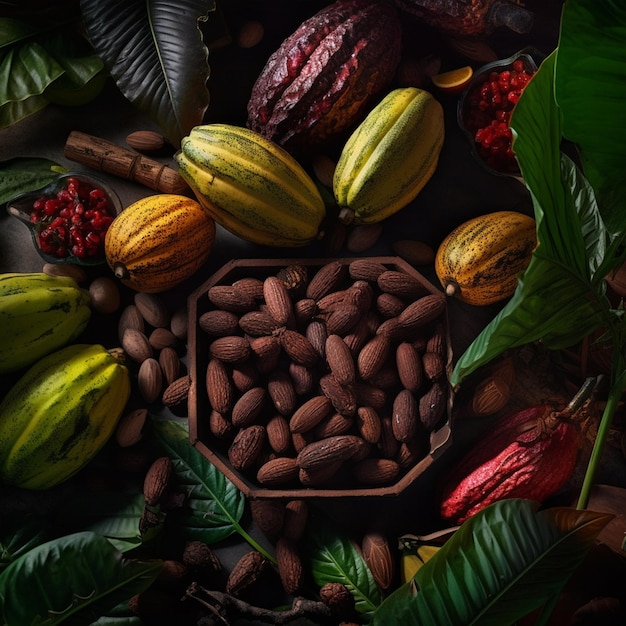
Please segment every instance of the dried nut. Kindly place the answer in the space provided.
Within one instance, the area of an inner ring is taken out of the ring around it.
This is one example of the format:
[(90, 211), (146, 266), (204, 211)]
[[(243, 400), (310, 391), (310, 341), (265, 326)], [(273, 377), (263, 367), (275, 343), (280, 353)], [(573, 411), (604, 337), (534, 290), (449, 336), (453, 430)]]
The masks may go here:
[(221, 413), (215, 410), (211, 410), (209, 417), (209, 429), (212, 435), (219, 439), (230, 439), (234, 428), (231, 422)]
[(240, 557), (229, 574), (226, 583), (226, 592), (235, 597), (239, 596), (259, 579), (267, 568), (269, 563), (265, 556), (256, 550), (252, 550)]
[(445, 368), (445, 364), (443, 356), (440, 352), (433, 352), (427, 351), (422, 354), (423, 373), (429, 381), (439, 381), (443, 379), (446, 373)]
[(343, 415), (350, 417), (354, 415), (357, 409), (357, 404), (355, 392), (351, 385), (341, 385), (333, 373), (323, 375), (319, 382), (320, 389), (325, 396), (329, 398), (335, 411), (339, 412)]
[(188, 313), (186, 307), (182, 306), (175, 310), (172, 314), (170, 321), (170, 329), (176, 338), (183, 341), (187, 338), (188, 330)]
[(235, 437), (228, 450), (228, 457), (233, 468), (240, 471), (249, 469), (257, 460), (265, 441), (265, 427), (261, 425), (252, 425), (241, 429)]
[(337, 412), (324, 419), (314, 429), (313, 433), (316, 438), (320, 439), (336, 435), (345, 434), (351, 430), (354, 424), (354, 418), (350, 416), (345, 416), (338, 412)]
[(88, 289), (93, 310), (101, 314), (109, 315), (115, 312), (120, 308), (121, 296), (117, 281), (108, 276), (102, 276), (93, 279), (89, 285)]
[(307, 487), (315, 487), (327, 485), (333, 481), (342, 466), (341, 460), (327, 463), (322, 466), (308, 469), (304, 468), (300, 468), (298, 478), (301, 484)]
[(148, 336), (149, 344), (157, 351), (159, 351), (166, 347), (174, 347), (178, 344), (178, 340), (169, 329), (160, 327), (152, 330), (152, 331)]
[(200, 329), (210, 337), (222, 337), (235, 334), (239, 328), (239, 316), (233, 312), (216, 309), (204, 313), (199, 317), (198, 322)]
[(246, 427), (254, 423), (263, 409), (267, 399), (267, 392), (265, 387), (257, 386), (247, 391), (238, 398), (232, 407), (231, 416), (231, 422), (236, 427)]
[(306, 297), (318, 300), (328, 293), (335, 290), (341, 283), (347, 273), (346, 266), (339, 261), (330, 261), (321, 267), (312, 277), (307, 287), (306, 293)]
[(379, 313), (385, 318), (393, 318), (400, 314), (405, 309), (405, 302), (400, 298), (392, 294), (382, 293), (376, 298), (376, 307)]
[(296, 499), (288, 501), (285, 507), (283, 529), (283, 535), (295, 542), (299, 541), (303, 536), (308, 518), (309, 509), (307, 504), (304, 500)]
[(162, 567), (154, 583), (160, 587), (171, 587), (186, 583), (189, 571), (188, 567), (180, 561), (172, 559), (163, 559), (162, 563)]
[(234, 403), (235, 394), (233, 386), (227, 369), (223, 362), (217, 359), (210, 359), (207, 366), (206, 377), (206, 389), (209, 401), (212, 409), (224, 415), (229, 414)]
[(154, 356), (154, 352), (152, 347), (149, 342), (148, 337), (142, 332), (134, 328), (127, 328), (124, 332), (122, 340), (122, 346), (127, 355), (134, 361), (138, 363), (142, 363), (146, 359)]
[(278, 364), (282, 351), (281, 343), (279, 338), (273, 335), (266, 335), (261, 337), (254, 337), (249, 339), (250, 349), (254, 356), (254, 364), (259, 373), (266, 374), (273, 372), (278, 368)]
[(383, 485), (391, 483), (397, 478), (400, 473), (400, 465), (394, 460), (374, 457), (370, 457), (362, 460), (352, 465), (351, 470), (354, 477), (361, 483), (368, 485)]
[(253, 520), (261, 531), (271, 538), (275, 537), (282, 532), (285, 516), (285, 506), (283, 501), (254, 499), (250, 501), (250, 507), (251, 515)]
[(261, 22), (254, 20), (248, 20), (242, 25), (237, 35), (237, 44), (243, 49), (251, 48), (259, 44), (263, 38), (264, 34), (264, 28)]
[(426, 243), (416, 240), (410, 240), (406, 239), (396, 241), (392, 243), (392, 248), (395, 253), (408, 262), (415, 266), (425, 266), (430, 265), (434, 262), (435, 256), (435, 252), (433, 248)]
[(408, 305), (398, 317), (399, 324), (405, 329), (413, 329), (420, 328), (433, 321), (443, 313), (445, 308), (445, 296), (442, 294), (430, 294), (418, 298)]
[(290, 416), (296, 408), (298, 400), (292, 380), (288, 373), (283, 370), (277, 369), (268, 374), (267, 385), (268, 394), (278, 412), (284, 416)]
[(134, 445), (140, 441), (143, 435), (143, 429), (147, 420), (148, 412), (145, 408), (136, 409), (124, 414), (119, 421), (116, 430), (115, 436), (117, 444), (122, 447), (129, 447)]
[(416, 394), (421, 389), (423, 378), (423, 367), (420, 355), (411, 343), (405, 342), (401, 342), (396, 348), (396, 367), (399, 378), (404, 388)]
[(373, 444), (377, 444), (381, 436), (382, 429), (382, 425), (380, 417), (374, 408), (366, 406), (360, 406), (357, 411), (357, 417), (356, 422), (358, 431), (361, 437), (367, 442)]
[(414, 438), (417, 432), (420, 421), (419, 408), (419, 404), (414, 394), (407, 389), (404, 389), (397, 394), (393, 402), (392, 411), (392, 427), (395, 438), (400, 442), (410, 441)]
[(180, 375), (181, 362), (177, 352), (173, 347), (166, 346), (159, 351), (158, 360), (161, 367), (166, 385), (170, 384)]
[(194, 572), (211, 571), (209, 572), (218, 573), (222, 571), (222, 565), (218, 557), (212, 549), (205, 543), (199, 540), (189, 540), (184, 546), (181, 558), (182, 562)]
[(126, 136), (126, 141), (129, 146), (139, 152), (146, 153), (159, 151), (164, 147), (165, 143), (164, 137), (157, 132), (149, 130), (141, 130), (139, 131), (135, 131)]
[(276, 558), (278, 571), (282, 585), (286, 593), (293, 595), (299, 591), (303, 582), (303, 573), (304, 569), (300, 555), (294, 542), (284, 537), (280, 537), (276, 543)]
[(80, 283), (86, 282), (88, 278), (88, 274), (84, 268), (78, 265), (70, 263), (43, 263), (42, 272), (50, 276), (64, 276), (69, 277), (75, 280), (75, 282)]
[(147, 404), (152, 404), (160, 397), (163, 387), (163, 374), (158, 361), (153, 357), (149, 357), (142, 362), (139, 368), (137, 379), (138, 389), (141, 396)]
[(387, 269), (379, 275), (377, 279), (377, 286), (384, 292), (393, 294), (410, 301), (414, 300), (423, 296), (428, 293), (426, 286), (413, 276), (403, 271)]
[(293, 305), (288, 288), (282, 280), (277, 276), (268, 276), (263, 283), (263, 293), (267, 311), (280, 327), (287, 325), (293, 316)]
[(474, 391), (471, 407), (473, 415), (482, 417), (492, 415), (504, 408), (510, 399), (510, 388), (508, 384), (498, 376), (490, 376), (481, 381)]
[(326, 320), (327, 330), (329, 334), (338, 334), (343, 335), (353, 328), (361, 318), (363, 313), (357, 305), (349, 304), (345, 304), (331, 311)]
[(325, 231), (323, 242), (325, 253), (329, 256), (335, 255), (343, 248), (346, 238), (347, 238), (348, 226), (336, 219), (329, 220), (329, 222)]
[(255, 310), (243, 314), (239, 319), (239, 326), (245, 334), (255, 337), (261, 337), (266, 335), (270, 335), (282, 325), (275, 320), (268, 311)]
[(190, 385), (190, 380), (188, 374), (175, 379), (171, 384), (167, 386), (163, 393), (161, 400), (164, 405), (168, 407), (173, 407), (186, 402), (188, 396)]
[(419, 399), (419, 416), (423, 426), (427, 432), (432, 431), (445, 413), (447, 400), (447, 395), (444, 386), (441, 382), (435, 381), (431, 386)]
[(350, 277), (355, 280), (365, 280), (375, 282), (377, 281), (379, 276), (389, 269), (382, 263), (368, 259), (358, 259), (350, 262), (348, 269)]
[(307, 470), (315, 469), (334, 462), (342, 462), (350, 458), (360, 447), (361, 438), (353, 435), (338, 435), (309, 443), (304, 449), (300, 451), (297, 457), (297, 462), (299, 467)]
[(332, 614), (339, 618), (349, 618), (355, 616), (355, 600), (353, 595), (344, 584), (336, 582), (328, 582), (321, 587), (319, 593), (322, 602), (328, 606)]
[(383, 230), (383, 222), (377, 222), (379, 223), (358, 225), (351, 228), (348, 233), (346, 243), (346, 248), (353, 253), (358, 253), (366, 251), (375, 245), (381, 237)]
[(171, 458), (167, 456), (163, 456), (156, 459), (149, 468), (144, 481), (143, 490), (145, 501), (148, 506), (155, 506), (161, 500), (168, 488), (173, 475), (173, 466)]
[(312, 369), (292, 362), (288, 367), (289, 374), (293, 382), (296, 393), (300, 396), (305, 396), (312, 392), (317, 381), (313, 372)]
[(280, 333), (280, 340), (283, 349), (287, 354), (295, 363), (309, 367), (315, 366), (319, 360), (319, 355), (309, 340), (302, 334), (293, 330), (286, 329)]
[(391, 340), (386, 334), (378, 334), (368, 341), (359, 352), (357, 359), (357, 367), (359, 375), (366, 380), (372, 377), (382, 368), (388, 357), (391, 351)]
[(165, 301), (159, 294), (151, 294), (140, 292), (134, 294), (134, 303), (137, 308), (146, 322), (148, 324), (154, 328), (164, 328), (168, 327), (171, 319), (171, 314)]
[(294, 412), (289, 421), (289, 428), (292, 433), (303, 433), (311, 430), (333, 411), (332, 401), (326, 395), (317, 395), (303, 402)]
[(369, 532), (364, 535), (361, 544), (361, 550), (364, 559), (376, 581), (383, 591), (390, 588), (394, 577), (395, 565), (388, 541), (385, 536), (377, 532)]
[(139, 331), (145, 334), (145, 321), (138, 309), (133, 303), (123, 308), (118, 321), (118, 336), (121, 343), (126, 329), (131, 328)]
[(213, 305), (222, 310), (238, 313), (242, 313), (255, 309), (255, 297), (247, 291), (231, 285), (215, 285), (210, 287), (207, 294), (209, 299)]
[(256, 478), (259, 483), (266, 486), (280, 486), (294, 482), (298, 477), (299, 467), (295, 458), (289, 457), (277, 457), (266, 462), (258, 469)]
[(250, 342), (244, 337), (233, 335), (220, 337), (212, 341), (209, 347), (209, 353), (211, 357), (216, 358), (226, 363), (239, 363), (247, 359), (251, 353)]
[(289, 451), (291, 444), (291, 435), (288, 421), (282, 414), (277, 414), (268, 420), (266, 427), (266, 433), (268, 442), (272, 450), (277, 454), (285, 454)]
[(340, 335), (335, 334), (327, 336), (325, 343), (324, 351), (328, 365), (338, 382), (342, 385), (348, 385), (355, 382), (356, 370), (354, 359), (348, 346)]

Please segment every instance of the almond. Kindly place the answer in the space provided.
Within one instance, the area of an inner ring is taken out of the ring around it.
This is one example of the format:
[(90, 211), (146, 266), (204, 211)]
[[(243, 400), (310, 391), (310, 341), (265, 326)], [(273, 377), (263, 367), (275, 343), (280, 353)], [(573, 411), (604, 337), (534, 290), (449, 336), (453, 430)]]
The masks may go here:
[(255, 310), (242, 314), (239, 320), (239, 326), (243, 332), (254, 337), (260, 337), (266, 335), (270, 335), (281, 326), (267, 311)]
[(122, 447), (129, 447), (134, 445), (140, 441), (143, 435), (143, 429), (147, 420), (148, 412), (146, 408), (140, 408), (128, 412), (123, 415), (117, 424), (115, 436), (117, 444)]
[(396, 368), (398, 375), (403, 387), (416, 394), (421, 389), (423, 378), (423, 371), (422, 360), (420, 355), (411, 343), (405, 342), (400, 342), (396, 348)]
[(324, 352), (326, 356), (327, 363), (336, 379), (341, 385), (348, 385), (355, 382), (356, 372), (355, 362), (350, 349), (340, 335), (334, 334), (326, 336)]
[(266, 557), (256, 550), (252, 550), (240, 557), (231, 570), (227, 578), (225, 590), (229, 594), (236, 597), (239, 596), (261, 578), (265, 570), (268, 568), (269, 562)]
[(62, 276), (69, 277), (79, 284), (87, 281), (89, 277), (84, 267), (76, 264), (68, 263), (43, 263), (42, 272), (50, 276)]
[(301, 558), (296, 546), (295, 542), (285, 537), (281, 537), (276, 541), (275, 551), (278, 571), (281, 582), (284, 589), (287, 594), (292, 595), (296, 594), (302, 586), (303, 582), (303, 572), (304, 570)]
[(434, 325), (434, 328), (426, 339), (423, 351), (438, 353), (445, 357), (447, 351), (445, 326), (441, 321), (437, 321)]
[(352, 428), (354, 424), (354, 418), (350, 416), (345, 416), (338, 412), (336, 412), (327, 417), (314, 428), (314, 434), (316, 438), (321, 439), (327, 437), (348, 433)]
[(238, 279), (232, 283), (232, 287), (238, 291), (252, 297), (254, 301), (262, 302), (263, 296), (263, 280), (249, 276)]
[(383, 292), (392, 294), (409, 301), (424, 296), (427, 292), (426, 286), (415, 277), (403, 271), (387, 269), (378, 276), (377, 281), (377, 285)]
[(370, 406), (379, 411), (383, 410), (387, 401), (387, 395), (384, 390), (371, 384), (360, 381), (357, 381), (353, 387), (357, 405), (363, 405)]
[(144, 401), (151, 405), (154, 402), (160, 397), (163, 387), (163, 376), (161, 368), (157, 359), (150, 357), (144, 360), (140, 365), (137, 377), (137, 383), (139, 392)]
[(231, 372), (232, 381), (236, 389), (242, 394), (258, 384), (259, 377), (259, 370), (249, 362), (243, 362), (234, 365)]
[(92, 308), (95, 312), (106, 315), (116, 312), (120, 308), (121, 296), (118, 281), (110, 276), (100, 276), (92, 280), (88, 287), (88, 291), (91, 301)]
[(250, 509), (252, 518), (255, 523), (262, 532), (272, 538), (276, 537), (282, 531), (285, 517), (285, 505), (282, 501), (261, 499), (250, 500)]
[(445, 297), (443, 294), (430, 294), (419, 298), (407, 306), (404, 310), (398, 317), (399, 324), (404, 329), (414, 329), (422, 327), (431, 322), (444, 313), (446, 304)]
[(302, 334), (294, 330), (286, 329), (279, 336), (281, 343), (283, 349), (287, 354), (295, 363), (309, 367), (315, 366), (319, 360), (319, 355), (309, 340)]
[(300, 328), (306, 325), (314, 316), (318, 312), (316, 301), (309, 298), (301, 298), (294, 303), (294, 315), (296, 327)]
[(269, 276), (264, 280), (263, 287), (263, 293), (268, 312), (279, 326), (286, 326), (293, 318), (293, 303), (286, 285), (281, 279), (276, 276)]
[(326, 485), (334, 480), (342, 465), (342, 461), (332, 461), (318, 467), (310, 468), (300, 468), (298, 477), (301, 484), (307, 487), (317, 487)]
[(356, 280), (366, 280), (372, 282), (376, 282), (379, 276), (388, 269), (384, 264), (368, 259), (356, 259), (358, 260), (351, 261), (348, 267), (350, 277)]
[(239, 316), (233, 312), (215, 309), (204, 313), (198, 318), (198, 324), (202, 331), (213, 337), (222, 337), (235, 334), (239, 328)]
[(206, 390), (211, 407), (215, 410), (224, 415), (229, 414), (234, 403), (234, 389), (227, 369), (223, 362), (214, 358), (208, 361), (206, 373)]
[(401, 443), (393, 459), (406, 471), (415, 466), (416, 463), (426, 455), (428, 451), (425, 441), (421, 441), (419, 437), (414, 440)]
[(389, 459), (372, 457), (360, 461), (351, 467), (351, 472), (358, 482), (367, 485), (384, 485), (392, 482), (400, 475), (400, 466), (395, 460)]
[(160, 327), (152, 329), (152, 331), (148, 336), (148, 340), (150, 344), (155, 350), (159, 351), (166, 347), (170, 347), (172, 348), (178, 345), (178, 340), (172, 332), (167, 328)]
[(348, 416), (353, 416), (357, 408), (356, 396), (351, 386), (340, 384), (334, 374), (330, 373), (321, 377), (319, 384), (324, 395), (329, 398), (334, 409), (341, 414)]
[(268, 394), (278, 412), (284, 416), (288, 416), (292, 414), (296, 408), (297, 404), (297, 395), (291, 377), (283, 370), (277, 369), (268, 375), (267, 384), (267, 388)]
[(405, 301), (393, 294), (387, 293), (381, 293), (376, 300), (376, 310), (385, 318), (390, 318), (395, 317), (403, 311), (406, 305)]
[(445, 376), (446, 372), (445, 363), (442, 354), (438, 352), (425, 351), (422, 356), (423, 373), (430, 382), (442, 380)]
[(126, 136), (126, 142), (130, 147), (139, 152), (144, 153), (156, 152), (162, 149), (165, 144), (165, 139), (160, 133), (150, 130), (141, 130), (132, 132)]
[(188, 313), (187, 308), (184, 304), (173, 311), (170, 321), (170, 330), (179, 341), (183, 341), (186, 340), (188, 333)]
[(171, 458), (167, 456), (162, 456), (154, 461), (148, 470), (144, 480), (143, 491), (145, 501), (148, 506), (155, 506), (162, 499), (170, 484), (173, 473), (173, 464)]
[(298, 264), (292, 264), (280, 269), (277, 274), (277, 277), (283, 282), (290, 293), (300, 295), (304, 294), (309, 279), (307, 266)]
[(209, 429), (212, 435), (219, 439), (229, 439), (234, 429), (232, 424), (223, 414), (213, 408), (209, 415)]
[(361, 546), (362, 555), (376, 581), (382, 590), (386, 590), (390, 588), (394, 578), (394, 573), (396, 569), (395, 564), (388, 541), (382, 533), (372, 531), (365, 534), (362, 539)]
[(348, 459), (359, 449), (361, 438), (354, 435), (339, 435), (311, 442), (298, 453), (297, 460), (298, 466), (307, 470), (313, 470), (335, 462), (342, 462)]
[(259, 456), (265, 440), (265, 428), (261, 425), (251, 425), (240, 430), (235, 437), (228, 449), (228, 459), (235, 470), (241, 471), (249, 469), (256, 461)]
[(250, 343), (246, 338), (235, 335), (228, 335), (230, 336), (219, 337), (213, 340), (209, 346), (209, 355), (226, 363), (239, 363), (250, 357), (251, 353)]
[(434, 261), (435, 257), (435, 250), (429, 245), (424, 242), (417, 240), (403, 239), (392, 242), (392, 248), (395, 254), (399, 256), (415, 267), (431, 265)]
[(310, 280), (306, 290), (306, 297), (318, 300), (332, 291), (336, 291), (339, 286), (347, 274), (347, 267), (339, 261), (332, 261), (320, 267)]
[(382, 368), (390, 353), (391, 349), (391, 341), (387, 335), (379, 334), (370, 339), (363, 347), (360, 351), (357, 357), (357, 369), (360, 376), (366, 380), (372, 377)]
[(289, 457), (279, 457), (266, 462), (258, 469), (256, 477), (258, 482), (265, 486), (282, 486), (294, 482), (298, 477), (299, 467), (295, 458)]
[(149, 342), (148, 337), (142, 332), (134, 328), (126, 328), (122, 340), (122, 346), (124, 350), (132, 360), (138, 363), (142, 363), (146, 359), (154, 356), (154, 352), (152, 347)]
[(492, 415), (503, 409), (510, 399), (510, 388), (506, 381), (498, 376), (493, 375), (484, 379), (479, 383), (474, 391), (471, 406), (472, 414), (476, 416), (481, 417)]
[(289, 428), (292, 433), (303, 433), (311, 430), (333, 411), (333, 407), (330, 399), (324, 395), (317, 395), (303, 402), (293, 413), (289, 421)]
[(125, 332), (129, 327), (145, 334), (145, 321), (139, 310), (133, 303), (124, 307), (121, 312), (118, 322), (118, 336), (121, 343)]
[(365, 406), (358, 407), (356, 421), (357, 429), (361, 437), (367, 442), (374, 444), (378, 442), (381, 436), (382, 429), (382, 425), (380, 417), (374, 408)]
[(282, 414), (277, 414), (270, 418), (266, 425), (266, 431), (268, 442), (272, 450), (278, 454), (286, 454), (289, 450), (291, 446), (291, 434), (288, 421)]
[(299, 541), (304, 534), (308, 517), (309, 510), (306, 501), (299, 499), (295, 499), (287, 502), (285, 509), (283, 529), (283, 535), (287, 538), (295, 542)]
[(247, 427), (254, 423), (265, 406), (267, 395), (266, 388), (258, 386), (247, 391), (238, 398), (232, 408), (231, 417), (232, 424), (237, 427)]
[[(337, 582), (327, 582), (319, 590), (320, 600), (329, 607), (331, 614), (341, 619), (349, 619), (355, 616), (355, 599), (349, 589), (344, 584)], [(342, 620), (341, 625), (348, 626), (348, 622)]]
[(181, 362), (177, 352), (173, 347), (167, 346), (160, 350), (158, 358), (159, 363), (162, 370), (166, 385), (171, 384), (179, 375), (181, 367)]
[(344, 304), (331, 311), (326, 320), (327, 330), (329, 334), (335, 334), (344, 335), (352, 329), (361, 318), (363, 312), (356, 304)]
[(346, 243), (346, 247), (349, 252), (356, 253), (360, 253), (365, 251), (372, 247), (377, 243), (381, 236), (383, 231), (383, 222), (377, 222), (379, 223), (357, 225), (348, 230)]
[(407, 389), (404, 389), (399, 392), (394, 399), (392, 409), (392, 427), (395, 438), (400, 442), (408, 441), (414, 438), (417, 432), (420, 421), (419, 404), (414, 394)]
[(327, 328), (325, 322), (320, 319), (312, 319), (307, 325), (305, 331), (305, 335), (314, 348), (322, 359), (326, 358), (326, 342), (328, 335)]
[(188, 374), (175, 379), (171, 384), (167, 386), (163, 393), (161, 400), (164, 405), (168, 407), (173, 407), (184, 403), (187, 399), (190, 386), (190, 380)]
[(266, 374), (275, 370), (278, 366), (279, 359), (282, 352), (282, 347), (279, 338), (273, 335), (264, 335), (266, 336), (254, 337), (249, 339), (250, 348), (254, 358), (254, 364), (257, 370), (262, 374)]
[(256, 308), (255, 298), (248, 292), (231, 285), (214, 285), (208, 289), (207, 295), (211, 303), (219, 309), (226, 311), (238, 313), (242, 313), (250, 311)]
[(390, 417), (384, 416), (381, 420), (381, 436), (378, 443), (378, 448), (382, 456), (386, 458), (393, 458), (396, 454), (400, 446), (400, 442), (395, 437), (393, 432), (392, 421)]
[(304, 396), (312, 392), (317, 381), (312, 369), (296, 363), (291, 362), (288, 367), (288, 371), (293, 383), (297, 395)]
[(167, 305), (163, 297), (158, 294), (151, 294), (140, 292), (134, 294), (134, 303), (137, 308), (146, 322), (148, 324), (154, 328), (162, 327), (164, 328), (169, 326), (171, 315)]
[(419, 417), (426, 431), (429, 432), (433, 430), (446, 411), (447, 397), (446, 389), (442, 383), (435, 381), (431, 386), (421, 397), (419, 401)]

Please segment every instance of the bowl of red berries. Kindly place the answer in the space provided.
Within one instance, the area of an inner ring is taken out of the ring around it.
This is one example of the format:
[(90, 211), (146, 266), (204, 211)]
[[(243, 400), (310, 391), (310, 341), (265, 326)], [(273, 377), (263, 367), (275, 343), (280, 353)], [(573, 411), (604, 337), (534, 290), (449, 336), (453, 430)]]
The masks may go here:
[(537, 70), (536, 53), (524, 50), (508, 58), (488, 63), (476, 71), (459, 100), (457, 112), (458, 123), (468, 138), (474, 155), (490, 173), (502, 176), (520, 176), (519, 168), (512, 146), (512, 132), (509, 124), (512, 112), (522, 92)]
[(50, 183), (39, 189), (23, 193), (7, 202), (6, 207), (9, 214), (22, 221), (30, 230), (36, 250), (45, 261), (51, 263), (71, 263), (88, 266), (105, 263), (104, 244), (105, 234), (112, 221), (123, 208), (119, 197), (113, 189), (98, 177), (80, 172), (67, 172), (60, 175)]

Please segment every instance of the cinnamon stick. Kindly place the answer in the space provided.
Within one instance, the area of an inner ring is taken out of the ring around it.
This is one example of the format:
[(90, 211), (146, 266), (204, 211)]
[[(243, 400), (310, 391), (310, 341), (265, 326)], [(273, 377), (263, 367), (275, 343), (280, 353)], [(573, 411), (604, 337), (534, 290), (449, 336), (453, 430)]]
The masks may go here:
[(94, 169), (118, 176), (141, 184), (151, 189), (165, 193), (182, 194), (189, 191), (188, 185), (176, 170), (153, 159), (104, 139), (78, 131), (72, 131), (68, 137), (64, 151), (65, 157)]

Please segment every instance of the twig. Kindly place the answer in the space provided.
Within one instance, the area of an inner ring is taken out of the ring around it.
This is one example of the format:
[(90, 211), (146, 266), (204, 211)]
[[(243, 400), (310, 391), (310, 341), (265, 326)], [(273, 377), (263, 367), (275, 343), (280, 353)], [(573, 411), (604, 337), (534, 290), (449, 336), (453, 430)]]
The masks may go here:
[(255, 606), (224, 592), (209, 590), (194, 582), (186, 589), (185, 596), (196, 601), (205, 607), (225, 624), (230, 624), (233, 617), (253, 618), (266, 623), (278, 625), (287, 624), (303, 617), (314, 618), (330, 624), (335, 622), (328, 606), (322, 602), (299, 597), (294, 598), (290, 609), (278, 611)]

